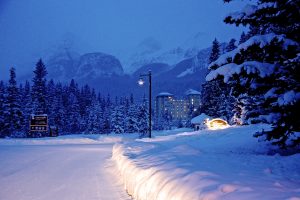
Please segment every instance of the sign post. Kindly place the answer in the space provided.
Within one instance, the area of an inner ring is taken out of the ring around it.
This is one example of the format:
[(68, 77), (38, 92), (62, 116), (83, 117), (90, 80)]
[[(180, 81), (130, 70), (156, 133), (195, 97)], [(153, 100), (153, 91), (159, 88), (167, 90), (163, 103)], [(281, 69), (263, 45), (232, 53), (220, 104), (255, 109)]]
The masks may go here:
[(46, 114), (38, 115), (34, 115), (34, 114), (30, 116), (30, 131), (40, 131), (38, 132), (44, 131), (44, 132), (48, 131), (48, 116)]

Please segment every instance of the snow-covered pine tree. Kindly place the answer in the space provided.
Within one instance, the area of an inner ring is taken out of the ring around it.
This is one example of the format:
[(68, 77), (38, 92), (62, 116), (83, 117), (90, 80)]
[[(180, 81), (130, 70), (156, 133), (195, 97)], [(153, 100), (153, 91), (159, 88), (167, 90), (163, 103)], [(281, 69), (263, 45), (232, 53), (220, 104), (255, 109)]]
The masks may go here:
[[(218, 78), (220, 79), (216, 79), (209, 81), (205, 82), (202, 86), (201, 99), (202, 104), (200, 109), (201, 113), (204, 113), (212, 117), (221, 117), (225, 115), (226, 117), (232, 115), (226, 111), (230, 110), (226, 108), (230, 105), (230, 101), (226, 101), (230, 98), (228, 97), (230, 89), (227, 85), (223, 83), (222, 79)], [(215, 39), (213, 43), (211, 54), (209, 60), (210, 63), (213, 62), (218, 59), (218, 58), (220, 54), (220, 46), (219, 42)], [(210, 68), (209, 71), (214, 70), (214, 68)]]
[(121, 134), (119, 133), (124, 133), (124, 126), (123, 128), (124, 122), (124, 116), (122, 110), (123, 110), (123, 106), (115, 106), (115, 107), (112, 113), (111, 120), (111, 131), (114, 133)]
[(103, 110), (103, 124), (101, 126), (101, 133), (106, 134), (112, 133), (111, 132), (111, 116), (109, 115), (107, 110)]
[(239, 45), (247, 41), (247, 37), (244, 31), (243, 31), (240, 37), (239, 41)]
[(21, 98), (17, 85), (16, 78), (15, 68), (12, 67), (10, 70), (10, 77), (8, 86), (7, 91), (7, 98), (8, 112), (6, 116), (6, 121), (9, 125), (8, 132), (8, 136), (17, 137), (25, 137), (22, 133), (22, 127), (24, 118), (23, 117), (23, 113), (22, 113), (20, 104)]
[(226, 53), (227, 52), (234, 50), (237, 46), (235, 45), (236, 41), (236, 39), (232, 38), (229, 42), (225, 49)]
[(85, 132), (88, 133), (94, 134), (101, 133), (101, 124), (103, 124), (103, 115), (102, 111), (101, 106), (98, 100), (94, 99), (93, 100), (91, 105), (87, 110), (88, 115), (87, 120), (87, 128)]
[[(90, 105), (94, 99), (97, 99), (97, 96), (94, 88), (92, 88), (92, 91), (90, 101)], [(76, 86), (78, 87), (77, 83)]]
[(21, 107), (22, 105), (22, 111), (24, 118), (23, 128), (23, 132), (27, 134), (29, 130), (29, 122), (30, 116), (32, 113), (32, 106), (31, 89), (30, 84), (27, 80), (25, 83), (24, 89), (22, 94), (21, 103), (22, 101)]
[(47, 108), (48, 118), (48, 122), (50, 126), (54, 126), (54, 107), (55, 91), (55, 85), (53, 79), (51, 79), (48, 83), (46, 87), (47, 89), (47, 94), (46, 92), (47, 98)]
[(22, 83), (20, 83), (18, 89), (19, 94), (21, 98), (20, 100), (22, 103), (22, 97), (24, 92), (24, 88)]
[(130, 102), (129, 102), (132, 106), (134, 103), (134, 97), (132, 93), (130, 95)]
[(105, 100), (104, 97), (101, 104), (103, 115), (103, 125), (102, 123), (101, 128), (102, 132), (108, 134), (112, 132), (112, 127), (111, 123), (112, 117), (112, 108), (113, 110), (112, 104), (110, 99), (110, 95), (108, 94)]
[(162, 129), (165, 130), (171, 130), (172, 126), (172, 120), (173, 122), (172, 116), (169, 110), (167, 110), (163, 112), (161, 116), (162, 116), (161, 121)]
[(233, 110), (235, 99), (231, 94), (229, 86), (226, 87), (223, 82), (221, 82), (223, 80), (217, 80), (219, 81), (222, 89), (220, 92), (220, 96), (218, 96), (217, 100), (219, 100), (215, 103), (217, 103), (216, 110), (217, 108), (217, 117), (222, 118), (229, 122), (230, 122), (232, 117), (233, 117)]
[(218, 85), (219, 81), (218, 80), (214, 80), (214, 81), (205, 82), (202, 86), (201, 100), (202, 104), (201, 107), (201, 113), (204, 113), (209, 116), (214, 117), (218, 117), (219, 98), (222, 94), (222, 88)]
[(33, 109), (34, 114), (47, 114), (47, 99), (46, 90), (46, 77), (47, 73), (46, 68), (41, 58), (39, 60), (36, 65), (36, 67), (34, 71), (34, 75), (32, 88), (31, 93), (32, 93)]
[[(202, 104), (201, 108), (201, 112), (205, 113), (210, 116), (216, 116), (216, 110), (215, 105), (216, 107), (216, 101), (215, 103), (216, 98), (215, 98), (218, 94), (215, 93), (220, 90), (217, 89), (219, 88), (214, 86), (216, 86), (216, 81), (212, 82), (206, 82), (202, 85), (201, 100)], [(216, 38), (213, 42), (211, 53), (209, 59), (209, 63), (213, 62), (214, 61), (219, 57), (220, 53), (220, 47), (219, 43)]]
[(124, 112), (126, 116), (127, 115), (129, 111), (131, 105), (132, 106), (134, 105), (132, 104), (131, 104), (129, 99), (126, 97), (125, 96), (124, 103), (124, 110), (125, 108)]
[[(79, 96), (79, 91), (78, 86), (73, 79), (72, 79), (68, 88), (67, 89), (67, 103), (65, 115), (66, 120), (66, 124), (65, 124), (67, 132), (72, 133), (79, 133), (80, 131), (80, 123), (81, 119), (80, 115)], [(96, 96), (94, 96), (94, 99), (96, 99)]]
[(125, 128), (125, 132), (128, 133), (134, 133), (139, 131), (138, 121), (137, 116), (138, 116), (137, 112), (138, 113), (136, 105), (132, 104), (130, 105), (129, 105), (127, 113), (125, 119), (125, 124), (124, 122)]
[[(256, 30), (258, 34), (251, 37), (242, 43), (234, 50), (223, 55), (216, 61), (210, 64), (210, 67), (216, 69), (210, 72), (206, 78), (208, 80), (212, 80), (220, 76), (224, 76), (224, 82), (231, 84), (235, 91), (236, 96), (243, 94), (247, 96), (257, 96), (259, 100), (257, 103), (255, 113), (261, 116), (257, 119), (263, 119), (270, 123), (274, 126), (271, 131), (264, 131), (255, 135), (258, 136), (263, 136), (274, 144), (282, 148), (294, 147), (299, 145), (300, 136), (293, 132), (300, 130), (300, 119), (298, 115), (300, 97), (299, 74), (299, 54), (300, 56), (299, 39), (300, 26), (299, 17), (299, 0), (294, 1), (286, 0), (257, 0), (252, 5), (248, 5), (242, 11), (231, 14), (224, 19), (226, 23), (241, 25), (247, 25)], [(228, 2), (232, 0), (225, 0)]]
[(100, 92), (98, 92), (97, 97), (98, 102), (101, 104), (102, 100), (102, 97)]
[(53, 111), (52, 115), (53, 119), (53, 126), (57, 127), (59, 135), (60, 133), (61, 135), (64, 130), (64, 124), (65, 108), (63, 104), (63, 90), (62, 85), (61, 83), (57, 83), (55, 86), (55, 94), (53, 104)]
[(6, 101), (6, 96), (7, 98), (6, 92), (7, 90), (5, 86), (3, 81), (0, 81), (0, 138), (6, 137), (8, 133), (8, 125), (10, 125), (6, 123), (7, 121), (8, 109)]
[(81, 89), (80, 96), (80, 114), (81, 116), (85, 116), (86, 115), (86, 111), (87, 109), (91, 104), (91, 90), (89, 86), (88, 85), (84, 85)]
[(138, 128), (139, 129), (138, 132), (142, 135), (140, 136), (145, 136), (149, 131), (149, 114), (146, 100), (144, 99), (143, 103), (140, 106), (139, 104), (137, 116)]
[(212, 48), (209, 59), (209, 63), (213, 62), (219, 58), (220, 54), (220, 45), (219, 41), (215, 38), (212, 44)]

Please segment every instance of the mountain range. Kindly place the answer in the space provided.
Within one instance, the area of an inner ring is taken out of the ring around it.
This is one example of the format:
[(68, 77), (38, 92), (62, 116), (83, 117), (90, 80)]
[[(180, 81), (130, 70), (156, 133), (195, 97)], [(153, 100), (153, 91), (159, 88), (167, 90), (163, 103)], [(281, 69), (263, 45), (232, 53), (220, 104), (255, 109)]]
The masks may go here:
[[(46, 65), (49, 73), (47, 78), (52, 78), (56, 80), (64, 81), (68, 81), (73, 78), (75, 80), (80, 84), (88, 84), (90, 85), (104, 94), (117, 95), (127, 95), (131, 93), (136, 94), (147, 93), (146, 87), (143, 89), (138, 87), (137, 82), (140, 75), (146, 73), (151, 69), (152, 73), (153, 91), (154, 95), (162, 91), (167, 91), (179, 95), (183, 94), (187, 89), (192, 88), (200, 91), (201, 82), (202, 83), (207, 72), (207, 59), (210, 52), (210, 48), (199, 50), (198, 54), (181, 60), (177, 64), (168, 63), (164, 60), (157, 57), (151, 61), (148, 61), (131, 74), (125, 74), (123, 68), (119, 59), (113, 56), (99, 52), (85, 54), (80, 56), (80, 55), (65, 50), (47, 61)], [(161, 58), (165, 58), (166, 54), (163, 54)], [(172, 53), (173, 56), (179, 56), (173, 53)], [(143, 63), (144, 59), (139, 61)]]
[[(70, 48), (61, 48), (52, 53), (45, 61), (48, 72), (47, 79), (54, 79), (55, 81), (68, 82), (73, 79), (81, 85), (88, 84), (104, 95), (109, 94), (112, 96), (128, 96), (131, 92), (135, 95), (142, 95), (148, 93), (147, 87), (140, 88), (137, 84), (140, 74), (144, 74), (151, 70), (152, 72), (152, 87), (154, 96), (161, 92), (169, 92), (179, 96), (184, 95), (185, 91), (191, 88), (200, 91), (202, 83), (205, 81), (205, 77), (207, 73), (208, 58), (212, 47), (200, 49), (201, 43), (201, 35), (200, 33), (183, 44), (171, 49), (167, 50), (162, 49), (158, 41), (152, 38), (147, 38), (139, 44), (135, 52), (126, 58), (122, 57), (120, 59), (112, 55), (101, 52), (86, 53), (81, 55)], [(222, 44), (222, 50), (226, 45)], [(130, 69), (125, 72), (125, 69)]]

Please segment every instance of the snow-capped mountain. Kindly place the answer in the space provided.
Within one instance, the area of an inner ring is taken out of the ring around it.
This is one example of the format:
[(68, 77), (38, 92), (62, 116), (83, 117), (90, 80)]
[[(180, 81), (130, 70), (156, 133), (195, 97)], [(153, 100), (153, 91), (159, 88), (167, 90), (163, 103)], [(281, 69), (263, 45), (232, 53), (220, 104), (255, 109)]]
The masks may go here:
[[(185, 43), (185, 47), (186, 51), (177, 50), (172, 52), (174, 53), (164, 54), (156, 58), (168, 58), (165, 55), (172, 57), (173, 54), (173, 59), (166, 59), (164, 63), (158, 63), (156, 62), (152, 63), (148, 60), (149, 63), (141, 67), (133, 73), (133, 77), (137, 80), (138, 75), (146, 72), (149, 70), (153, 70), (153, 79), (155, 80), (155, 84), (153, 84), (153, 90), (155, 95), (162, 91), (167, 91), (174, 94), (179, 95), (185, 95), (182, 93), (188, 89), (188, 88), (192, 88), (201, 91), (201, 86), (205, 81), (205, 77), (208, 72), (208, 59), (211, 51), (211, 47), (203, 49), (197, 48), (201, 45), (194, 40), (200, 37), (199, 35), (193, 39)], [(220, 47), (220, 51), (223, 52), (226, 46), (226, 43), (222, 43)], [(174, 64), (171, 64), (175, 57), (178, 61)], [(190, 48), (187, 47), (190, 46)]]
[(114, 56), (102, 53), (88, 53), (81, 56), (78, 64), (78, 68), (77, 72), (76, 77), (81, 78), (96, 78), (102, 76), (109, 77), (114, 74), (117, 75), (123, 75), (123, 69), (121, 64), (119, 60), (116, 58)]
[(46, 65), (49, 72), (49, 77), (61, 80), (77, 79), (81, 79), (85, 80), (90, 79), (95, 79), (101, 77), (109, 77), (113, 75), (123, 75), (123, 69), (120, 61), (116, 58), (114, 56), (102, 53), (88, 53), (80, 56), (78, 53), (70, 51), (69, 49), (64, 49), (58, 52), (49, 57), (50, 58), (46, 61)]
[[(76, 80), (79, 84), (89, 84), (102, 93), (114, 95), (127, 95), (130, 93), (140, 93), (141, 89), (135, 86), (140, 74), (146, 73), (151, 69), (153, 76), (153, 91), (154, 95), (162, 91), (167, 91), (178, 95), (182, 95), (186, 89), (191, 88), (201, 91), (201, 84), (205, 81), (205, 77), (207, 73), (208, 59), (211, 48), (201, 49), (201, 34), (197, 34), (178, 47), (165, 51), (161, 47), (159, 42), (152, 38), (148, 38), (139, 45), (136, 52), (132, 57), (131, 64), (136, 70), (128, 74), (124, 73), (123, 68), (117, 57), (103, 53), (88, 53), (80, 55), (68, 49), (64, 49), (50, 57), (46, 63), (47, 68), (49, 72), (49, 78), (58, 79), (62, 81), (68, 81), (72, 78)], [(222, 50), (226, 44), (222, 44)], [(129, 63), (128, 61), (125, 65)]]
[(203, 40), (202, 33), (197, 33), (197, 34), (189, 38), (181, 44), (170, 49), (163, 49), (161, 44), (153, 38), (148, 38), (140, 43), (137, 47), (135, 51), (132, 55), (122, 59), (122, 63), (130, 74), (134, 72), (138, 69), (146, 65), (156, 63), (165, 63), (171, 66), (174, 66), (182, 60), (192, 58), (196, 56), (202, 48), (203, 45), (200, 43), (204, 41)]
[(114, 56), (99, 52), (88, 53), (81, 55), (73, 52), (71, 53), (70, 49), (61, 49), (51, 56), (45, 62), (48, 72), (48, 79), (52, 78), (63, 82), (68, 82), (72, 79), (77, 80), (75, 81), (81, 85), (88, 84), (99, 91), (104, 94), (110, 93), (111, 95), (124, 94), (124, 95), (129, 93), (130, 89), (128, 89), (129, 82), (131, 82), (131, 77), (124, 74), (123, 68), (119, 60)]
[(52, 77), (56, 79), (62, 80), (72, 78), (76, 75), (78, 66), (78, 62), (80, 58), (79, 54), (66, 48), (59, 51), (57, 51), (52, 55), (48, 58), (46, 65), (47, 69), (48, 69), (49, 77)]
[(151, 71), (153, 76), (157, 76), (161, 74), (170, 70), (171, 68), (172, 67), (167, 64), (163, 63), (150, 63), (152, 64), (147, 64), (143, 66), (137, 70), (132, 74), (133, 77), (137, 77), (141, 74), (143, 74), (149, 71), (150, 69)]

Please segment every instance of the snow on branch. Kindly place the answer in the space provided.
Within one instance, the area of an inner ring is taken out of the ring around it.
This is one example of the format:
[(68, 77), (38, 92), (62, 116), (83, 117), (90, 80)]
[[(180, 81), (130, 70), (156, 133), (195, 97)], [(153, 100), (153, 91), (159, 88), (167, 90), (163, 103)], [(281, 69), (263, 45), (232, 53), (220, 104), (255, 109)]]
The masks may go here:
[(239, 65), (234, 63), (230, 63), (222, 66), (215, 70), (210, 72), (206, 77), (206, 81), (210, 81), (214, 79), (219, 75), (224, 76), (224, 82), (227, 83), (230, 78), (235, 74), (240, 74), (243, 68), (245, 70), (247, 74), (256, 73), (262, 78), (268, 76), (274, 72), (275, 64), (256, 62), (258, 61), (247, 61)]
[(296, 102), (300, 100), (300, 92), (295, 92), (294, 90), (286, 91), (286, 92), (282, 94), (278, 94), (276, 93), (279, 88), (274, 88), (276, 87), (272, 88), (264, 95), (265, 100), (266, 99), (271, 98), (277, 98), (277, 102), (276, 104), (280, 106), (292, 105)]
[(242, 10), (237, 12), (229, 13), (228, 17), (229, 17), (233, 20), (237, 20), (242, 19), (246, 16), (252, 15), (257, 10), (257, 6), (255, 5), (253, 5), (247, 4)]
[(286, 36), (282, 34), (283, 35), (277, 35), (273, 33), (268, 33), (270, 34), (260, 35), (254, 36), (250, 38), (245, 42), (241, 44), (235, 49), (220, 56), (216, 61), (211, 63), (208, 67), (210, 70), (213, 65), (219, 65), (219, 66), (227, 63), (229, 61), (226, 61), (230, 58), (233, 60), (236, 55), (237, 54), (251, 46), (252, 46), (255, 44), (259, 44), (260, 48), (262, 48), (268, 45), (275, 39), (276, 39), (280, 42), (283, 42), (283, 46), (285, 50), (286, 48), (287, 50), (288, 46), (296, 46), (299, 44), (298, 43), (292, 40), (286, 38)]
[(279, 105), (279, 106), (290, 105), (294, 104), (295, 102), (300, 100), (300, 92), (296, 92), (293, 90), (289, 91), (288, 91), (281, 95), (279, 97), (277, 101)]
[(267, 2), (257, 5), (252, 5), (248, 4), (244, 6), (244, 7), (241, 11), (230, 13), (227, 17), (231, 19), (232, 20), (236, 21), (245, 19), (250, 18), (251, 18), (251, 16), (259, 10), (264, 9), (275, 8), (277, 7), (276, 2)]

